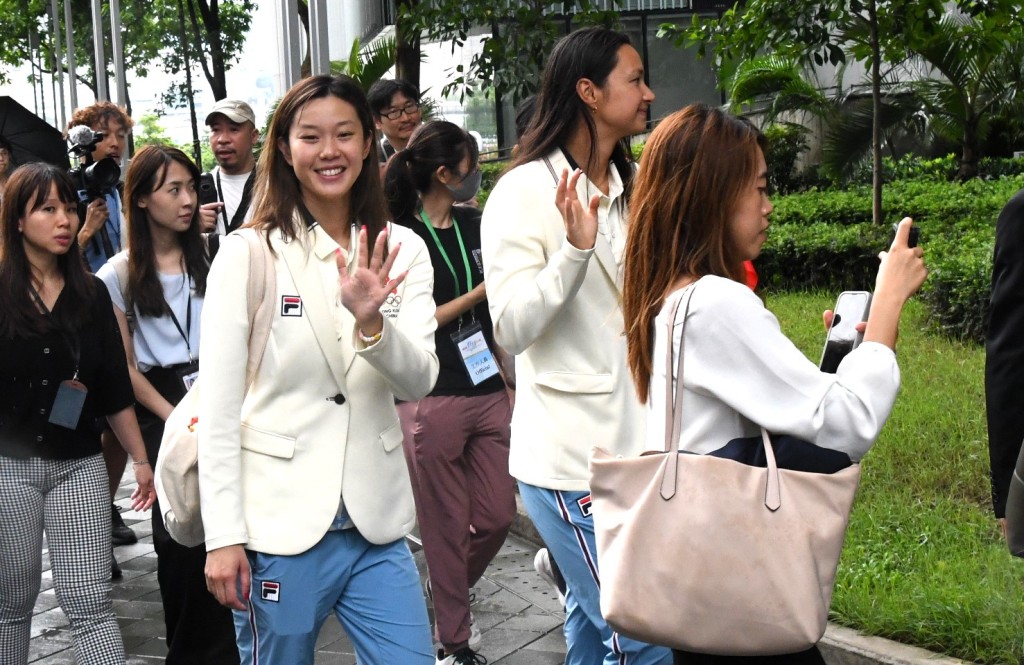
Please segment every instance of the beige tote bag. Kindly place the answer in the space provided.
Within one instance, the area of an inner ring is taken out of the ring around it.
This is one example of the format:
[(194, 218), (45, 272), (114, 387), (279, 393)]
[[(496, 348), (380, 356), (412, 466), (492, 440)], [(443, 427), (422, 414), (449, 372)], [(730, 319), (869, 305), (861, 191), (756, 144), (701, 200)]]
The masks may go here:
[[(673, 398), (671, 332), (681, 297), (675, 303), (669, 318), (667, 371), (665, 449), (635, 458), (616, 458), (597, 448), (590, 457), (591, 491), (601, 582), (601, 611), (610, 625), (623, 634), (639, 640), (693, 652), (732, 656), (775, 655), (804, 651), (819, 641), (825, 630), (838, 561), (861, 469), (855, 464), (831, 474), (793, 471), (777, 467), (769, 435), (761, 429), (767, 468), (751, 466), (729, 459), (677, 452), (675, 446), (680, 434), (683, 358), (680, 348), (677, 375), (680, 388)], [(685, 296), (684, 323), (692, 292)]]

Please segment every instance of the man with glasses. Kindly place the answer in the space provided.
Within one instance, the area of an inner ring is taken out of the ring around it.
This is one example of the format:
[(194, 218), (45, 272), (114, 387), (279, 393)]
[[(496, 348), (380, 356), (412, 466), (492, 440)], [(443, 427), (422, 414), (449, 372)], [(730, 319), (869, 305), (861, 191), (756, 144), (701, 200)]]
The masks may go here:
[(373, 84), (367, 93), (367, 97), (378, 131), (383, 135), (380, 144), (380, 161), (385, 162), (396, 152), (405, 148), (412, 134), (422, 123), (420, 108), (420, 92), (410, 83), (401, 79), (382, 79)]

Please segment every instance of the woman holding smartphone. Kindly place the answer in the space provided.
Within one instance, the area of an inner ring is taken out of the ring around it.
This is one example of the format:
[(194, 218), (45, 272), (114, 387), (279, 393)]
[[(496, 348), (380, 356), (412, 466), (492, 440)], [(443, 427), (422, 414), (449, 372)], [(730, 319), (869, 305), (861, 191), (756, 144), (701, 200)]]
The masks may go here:
[(361, 88), (349, 77), (314, 76), (300, 81), (284, 95), (274, 114), (256, 173), (253, 227), (273, 251), (277, 293), (270, 294), (276, 311), (260, 366), (247, 393), (244, 388), (250, 326), (247, 312), (248, 242), (234, 234), (225, 237), (210, 273), (202, 322), (204, 380), (199, 402), (199, 474), (202, 514), (208, 553), (206, 574), (209, 590), (234, 612), (236, 636), (243, 663), (312, 664), (315, 642), (322, 622), (333, 611), (354, 644), (360, 664), (429, 665), (433, 659), (427, 613), (415, 564), (403, 537), (414, 526), (415, 512), (394, 400), (417, 401), (430, 391), (438, 375), (431, 265), (425, 245), (410, 229), (389, 224), (376, 158), (373, 119)]
[[(677, 446), (682, 451), (704, 454), (736, 438), (758, 436), (761, 427), (845, 452), (856, 461), (869, 449), (888, 417), (896, 397), (900, 376), (894, 351), (901, 310), (926, 277), (921, 249), (906, 246), (912, 221), (904, 219), (889, 252), (883, 251), (863, 343), (843, 360), (835, 374), (823, 373), (782, 334), (778, 322), (744, 283), (743, 261), (756, 258), (765, 240), (772, 208), (767, 192), (763, 135), (749, 122), (712, 107), (694, 104), (664, 119), (647, 142), (632, 201), (631, 232), (627, 243), (623, 301), (630, 368), (640, 399), (648, 404), (647, 449), (659, 449), (664, 442), (666, 373), (677, 368), (665, 366), (666, 344), (683, 349), (685, 373), (677, 387), (687, 405)], [(677, 665), (742, 662), (824, 664), (817, 647), (798, 654), (745, 658), (675, 652)], [(568, 222), (593, 227), (597, 222), (595, 201), (584, 207), (572, 191), (565, 197)], [(665, 334), (672, 305), (680, 298), (689, 298), (689, 315), (678, 314), (671, 340)]]
[[(194, 163), (176, 147), (146, 146), (135, 155), (126, 174), (124, 201), (129, 249), (111, 258), (96, 274), (107, 287), (122, 334), (135, 396), (137, 415), (149, 458), (156, 463), (166, 420), (198, 375), (200, 351), (199, 322), (203, 307), (210, 262), (198, 212), (196, 186), (199, 173)], [(181, 546), (168, 535), (159, 506), (152, 515), (153, 539), (158, 564), (157, 573), (163, 606), (169, 664), (219, 665), (238, 662), (231, 614), (206, 591), (204, 572), (206, 548)]]
[(31, 615), (40, 589), (42, 540), (45, 529), (56, 597), (69, 621), (76, 660), (83, 663), (120, 665), (125, 662), (123, 643), (112, 608), (109, 579), (111, 566), (109, 496), (96, 419), (104, 416), (132, 459), (138, 486), (131, 498), (134, 510), (147, 510), (154, 501), (153, 476), (132, 407), (134, 400), (123, 347), (107, 292), (99, 280), (88, 274), (77, 243), (78, 199), (73, 183), (61, 168), (36, 162), (17, 169), (8, 180), (0, 213), (0, 400), (4, 412), (0, 417), (0, 662), (18, 665), (28, 662)]

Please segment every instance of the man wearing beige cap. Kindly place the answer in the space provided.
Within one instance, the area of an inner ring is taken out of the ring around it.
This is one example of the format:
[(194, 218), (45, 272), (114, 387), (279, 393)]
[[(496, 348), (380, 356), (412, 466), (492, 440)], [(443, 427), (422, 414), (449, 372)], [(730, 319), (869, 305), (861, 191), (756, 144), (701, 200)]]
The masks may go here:
[(200, 213), (205, 231), (224, 235), (238, 228), (248, 217), (255, 165), (253, 148), (259, 137), (252, 108), (244, 101), (228, 99), (223, 99), (216, 102), (206, 118), (206, 123), (210, 130), (210, 144), (218, 165), (209, 173), (203, 174), (200, 184)]

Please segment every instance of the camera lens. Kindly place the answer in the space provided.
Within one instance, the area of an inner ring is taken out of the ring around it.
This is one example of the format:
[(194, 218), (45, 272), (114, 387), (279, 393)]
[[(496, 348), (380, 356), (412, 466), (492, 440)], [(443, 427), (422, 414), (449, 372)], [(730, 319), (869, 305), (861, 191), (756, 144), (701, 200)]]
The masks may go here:
[(120, 177), (120, 169), (116, 162), (110, 158), (105, 158), (90, 165), (84, 169), (84, 180), (87, 185), (87, 189), (95, 191), (104, 191), (109, 190), (116, 186)]

